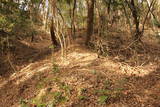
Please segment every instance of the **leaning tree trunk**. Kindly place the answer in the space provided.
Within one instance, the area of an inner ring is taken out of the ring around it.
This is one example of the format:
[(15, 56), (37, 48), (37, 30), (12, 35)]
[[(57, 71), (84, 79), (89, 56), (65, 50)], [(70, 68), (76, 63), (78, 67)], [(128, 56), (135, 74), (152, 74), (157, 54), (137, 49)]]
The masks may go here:
[(91, 39), (92, 34), (93, 36), (93, 31), (94, 17), (94, 6), (95, 0), (89, 0), (87, 1), (88, 9), (88, 14), (87, 27), (87, 36), (85, 44), (88, 45), (88, 44)]
[(156, 28), (153, 22), (152, 23), (153, 20), (157, 20), (156, 16), (154, 15), (152, 10), (154, 3), (153, 2), (157, 1), (155, 0), (156, 1), (152, 0), (153, 1), (147, 0), (148, 8), (150, 8), (149, 12), (150, 12), (151, 19), (152, 27), (153, 31), (157, 30), (156, 29)]
[(53, 20), (54, 17), (55, 19), (56, 9), (56, 0), (53, 0), (51, 1), (52, 5), (52, 16), (53, 14), (51, 22), (50, 31), (52, 43), (54, 46), (58, 46), (59, 45), (56, 38), (55, 30), (55, 26)]

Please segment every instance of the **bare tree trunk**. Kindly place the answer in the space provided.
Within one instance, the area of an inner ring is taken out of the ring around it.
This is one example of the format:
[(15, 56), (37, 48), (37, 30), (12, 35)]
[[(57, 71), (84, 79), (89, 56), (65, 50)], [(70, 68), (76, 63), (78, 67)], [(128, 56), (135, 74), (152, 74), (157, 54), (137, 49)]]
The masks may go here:
[[(152, 0), (152, 1), (148, 6), (149, 9), (148, 10), (146, 15), (144, 19), (142, 30), (142, 34), (144, 31), (144, 29), (147, 18), (150, 12), (151, 12), (151, 16), (153, 16), (150, 18), (154, 19), (155, 17), (153, 13), (152, 12), (152, 5), (153, 7), (156, 2), (156, 0)], [(154, 26), (153, 25), (153, 27), (154, 27)]]
[(122, 5), (123, 7), (124, 13), (125, 15), (130, 28), (130, 32), (132, 36), (132, 25), (130, 21), (130, 19), (127, 12), (124, 1)]
[(88, 45), (89, 41), (90, 41), (93, 34), (93, 30), (94, 18), (94, 6), (95, 0), (89, 0), (87, 1), (88, 9), (88, 14), (87, 27), (87, 36), (85, 44)]
[(69, 11), (69, 16), (71, 21), (70, 25), (71, 23), (70, 28), (71, 26), (70, 32), (71, 34), (70, 34), (72, 38), (72, 31), (73, 31), (72, 28), (73, 30), (72, 26), (73, 28), (72, 23), (72, 5), (73, 4), (69, 3), (70, 8)]
[(53, 20), (54, 17), (55, 19), (56, 9), (56, 0), (53, 0), (51, 1), (52, 5), (52, 16), (53, 14), (51, 22), (50, 31), (52, 43), (53, 45), (58, 46), (59, 45), (56, 38), (55, 31), (55, 26)]
[(111, 0), (109, 0), (108, 7), (108, 14), (110, 14), (110, 10), (111, 4)]
[[(152, 1), (152, 2), (149, 0), (147, 0), (148, 7), (151, 8), (149, 12), (150, 12), (151, 17), (151, 21), (155, 20), (156, 17), (155, 16), (152, 11), (152, 6), (153, 8), (152, 3), (153, 2), (155, 1), (153, 0)], [(151, 22), (152, 24), (152, 28), (154, 32), (156, 28), (155, 27), (155, 26), (153, 22)]]
[(53, 21), (53, 17), (51, 21), (50, 31), (52, 43), (53, 45), (58, 46), (59, 45), (56, 38), (55, 31), (55, 27)]
[(72, 25), (71, 23), (72, 29), (72, 36), (74, 39), (76, 30), (75, 25), (75, 14), (76, 4), (77, 0), (74, 0), (73, 10), (71, 11), (73, 11), (72, 14)]
[(73, 41), (73, 35), (72, 30), (73, 32), (72, 28), (73, 30), (72, 26), (73, 28), (72, 23), (72, 14), (71, 3), (68, 5), (70, 5), (69, 14), (69, 16), (71, 20), (71, 29), (69, 29), (70, 35), (69, 33), (68, 40), (69, 38), (68, 42), (69, 40), (69, 46)]
[(134, 37), (135, 40), (140, 39), (139, 35), (140, 36), (139, 22), (137, 10), (135, 4), (134, 0), (131, 0), (131, 7), (132, 15), (134, 19), (134, 22), (136, 26), (136, 29)]
[(45, 19), (45, 29), (46, 31), (48, 26), (46, 25), (48, 24), (49, 12), (50, 11), (49, 8), (48, 6), (46, 14), (44, 21)]
[(133, 36), (134, 40), (136, 40), (140, 41), (141, 36), (140, 27), (139, 29), (139, 24), (138, 11), (135, 5), (135, 4), (134, 0), (132, 0), (129, 2), (126, 0), (125, 0), (127, 3), (131, 11), (134, 21), (136, 27), (135, 34)]

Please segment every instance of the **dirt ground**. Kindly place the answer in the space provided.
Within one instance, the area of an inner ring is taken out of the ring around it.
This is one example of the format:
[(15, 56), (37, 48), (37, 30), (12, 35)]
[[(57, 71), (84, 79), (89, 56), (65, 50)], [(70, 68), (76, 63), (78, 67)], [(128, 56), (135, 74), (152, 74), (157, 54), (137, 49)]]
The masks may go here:
[[(121, 41), (115, 36), (114, 40), (110, 40), (109, 46), (114, 50), (110, 50), (107, 56), (99, 56), (95, 51), (84, 46), (79, 42), (82, 38), (80, 37), (67, 51), (67, 55), (63, 58), (60, 51), (53, 52), (50, 48), (51, 43), (48, 35), (43, 35), (32, 43), (28, 41), (20, 41), (16, 43), (17, 49), (14, 54), (10, 54), (10, 61), (12, 64), (9, 63), (9, 61), (5, 61), (1, 58), (3, 61), (0, 68), (3, 73), (1, 71), (0, 82), (0, 107), (160, 107), (160, 50), (159, 43), (155, 44), (151, 41), (145, 40), (144, 45), (146, 49), (140, 48), (135, 51), (129, 49), (121, 50), (118, 51), (116, 50), (122, 47), (116, 47), (115, 45), (120, 45), (118, 41)], [(123, 48), (128, 45), (124, 43), (120, 43)], [(16, 72), (13, 70), (12, 65), (15, 67)], [(135, 52), (136, 55), (131, 55)], [(114, 48), (111, 46), (115, 46)]]

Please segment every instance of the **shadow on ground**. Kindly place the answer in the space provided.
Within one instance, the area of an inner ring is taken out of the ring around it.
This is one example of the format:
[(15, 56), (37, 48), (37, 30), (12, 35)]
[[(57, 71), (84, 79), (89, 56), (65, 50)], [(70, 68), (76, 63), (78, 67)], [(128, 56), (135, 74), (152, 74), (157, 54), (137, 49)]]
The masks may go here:
[(49, 47), (50, 43), (50, 40), (45, 40), (47, 39), (38, 41), (38, 43), (34, 42), (33, 43), (29, 42), (28, 43), (23, 41), (17, 41), (15, 42), (14, 40), (13, 44), (15, 49), (9, 52), (3, 53), (3, 56), (1, 53), (0, 62), (0, 76), (4, 77), (8, 77), (9, 76), (13, 73), (18, 71), (22, 68), (23, 68), (27, 65), (31, 63), (32, 63), (45, 59), (45, 58), (50, 56), (52, 51)]

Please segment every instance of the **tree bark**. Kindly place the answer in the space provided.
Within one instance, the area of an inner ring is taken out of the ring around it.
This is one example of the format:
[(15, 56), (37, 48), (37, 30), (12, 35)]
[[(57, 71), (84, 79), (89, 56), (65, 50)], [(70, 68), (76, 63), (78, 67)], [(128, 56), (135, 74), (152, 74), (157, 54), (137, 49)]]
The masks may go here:
[(56, 0), (53, 0), (51, 1), (52, 5), (52, 18), (51, 22), (50, 31), (52, 43), (53, 45), (58, 46), (59, 45), (57, 39), (56, 40), (55, 30), (55, 26), (53, 20), (54, 17), (55, 19), (56, 11)]
[(138, 11), (135, 4), (134, 0), (132, 0), (129, 2), (126, 0), (125, 0), (129, 7), (131, 11), (134, 21), (134, 23), (136, 27), (135, 34), (133, 36), (134, 40), (138, 40), (139, 41), (141, 37), (141, 32), (139, 26), (140, 22), (139, 21), (138, 15)]
[(140, 36), (139, 22), (137, 10), (135, 4), (134, 0), (131, 0), (131, 7), (132, 15), (134, 19), (134, 22), (136, 26), (136, 29), (134, 37), (135, 40), (140, 39), (139, 35)]
[(127, 12), (125, 5), (125, 3), (124, 1), (122, 5), (123, 7), (124, 13), (128, 23), (130, 28), (130, 32), (132, 36), (132, 25), (130, 21), (130, 19)]
[(93, 34), (93, 30), (94, 20), (94, 6), (95, 0), (89, 0), (87, 1), (88, 9), (88, 14), (87, 27), (87, 36), (85, 44), (88, 45), (89, 41), (90, 41)]
[(72, 25), (71, 23), (72, 29), (71, 28), (72, 31), (72, 37), (75, 38), (75, 34), (76, 30), (75, 25), (75, 14), (76, 4), (77, 0), (74, 0), (73, 10), (71, 11), (73, 11), (72, 14)]
[(53, 18), (51, 21), (50, 31), (52, 43), (54, 46), (58, 46), (59, 45), (57, 41), (55, 33), (55, 29), (53, 21)]

